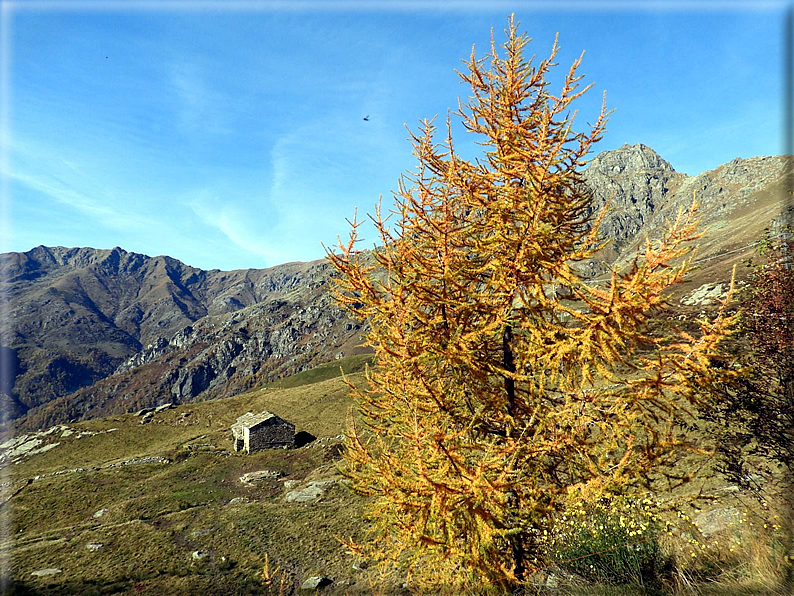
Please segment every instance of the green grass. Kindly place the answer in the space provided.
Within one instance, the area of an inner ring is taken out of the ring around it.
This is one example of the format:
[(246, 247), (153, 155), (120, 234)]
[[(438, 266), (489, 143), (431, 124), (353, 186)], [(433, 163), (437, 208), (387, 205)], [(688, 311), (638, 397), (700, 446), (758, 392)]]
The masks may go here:
[(275, 388), (291, 388), (313, 384), (318, 382), (341, 377), (343, 370), (345, 375), (350, 375), (354, 373), (363, 372), (367, 365), (371, 364), (373, 356), (370, 354), (359, 354), (345, 357), (335, 361), (323, 364), (314, 368), (291, 376), (269, 384), (268, 387)]
[[(77, 582), (81, 585), (110, 586), (131, 594), (135, 583), (149, 585), (155, 593), (192, 593), (199, 588), (205, 593), (262, 593), (260, 574), (265, 555), (289, 571), (291, 579), (299, 583), (313, 573), (356, 581), (349, 558), (335, 536), (357, 535), (362, 529), (360, 500), (343, 485), (332, 485), (319, 501), (306, 504), (285, 502), (282, 479), (302, 480), (319, 468), (333, 475), (326, 448), (315, 445), (300, 449), (266, 451), (249, 456), (221, 451), (200, 451), (169, 464), (148, 464), (62, 475), (35, 481), (16, 497), (10, 531), (16, 540), (10, 557), (16, 576), (31, 586)], [(237, 480), (244, 472), (263, 469), (281, 470), (285, 478), (248, 487)], [(59, 576), (36, 579), (29, 576), (33, 570), (53, 567), (64, 570)], [(191, 553), (198, 550), (209, 552), (206, 560), (194, 561)], [(86, 546), (91, 542), (104, 544), (104, 548), (92, 553)], [(95, 511), (108, 509), (101, 518), (94, 518)], [(245, 501), (229, 503), (239, 496)]]

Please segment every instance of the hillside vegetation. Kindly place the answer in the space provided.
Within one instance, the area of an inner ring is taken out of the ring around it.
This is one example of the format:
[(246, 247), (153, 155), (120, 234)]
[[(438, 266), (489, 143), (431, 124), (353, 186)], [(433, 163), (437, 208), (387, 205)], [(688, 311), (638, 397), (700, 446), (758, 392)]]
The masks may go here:
[[(290, 388), (262, 388), (231, 398), (182, 406), (160, 412), (147, 425), (133, 414), (59, 426), (43, 437), (43, 445), (58, 444), (47, 451), (35, 454), (3, 469), (4, 481), (11, 483), (4, 494), (3, 515), (12, 510), (9, 531), (2, 545), (3, 555), (10, 556), (15, 582), (12, 594), (206, 594), (262, 594), (264, 589), (261, 573), (266, 556), (272, 567), (281, 566), (291, 585), (313, 575), (327, 575), (337, 580), (328, 593), (350, 593), (358, 578), (336, 536), (357, 535), (362, 529), (359, 500), (346, 489), (336, 469), (344, 423), (350, 404), (347, 388), (339, 376), (339, 364), (359, 364), (355, 359), (322, 368), (310, 374), (284, 381)], [(265, 451), (247, 455), (233, 452), (229, 427), (241, 413), (266, 409), (279, 414), (318, 439), (299, 449)], [(320, 497), (307, 502), (287, 502), (285, 484), (297, 491), (310, 481), (327, 481)], [(246, 484), (239, 480), (244, 474), (264, 470), (274, 471), (279, 476)], [(60, 574), (38, 577), (30, 574), (41, 569), (61, 569)], [(362, 373), (353, 373), (349, 379), (359, 383)]]
[[(38, 447), (55, 446), (2, 468), (3, 499), (0, 511), (8, 523), (0, 553), (8, 558), (15, 581), (6, 594), (67, 595), (116, 594), (297, 594), (306, 579), (319, 575), (334, 580), (322, 594), (406, 594), (403, 576), (384, 578), (346, 552), (336, 537), (360, 539), (364, 534), (363, 498), (353, 494), (338, 471), (343, 430), (351, 402), (337, 367), (329, 365), (282, 381), (284, 387), (261, 388), (230, 398), (180, 406), (157, 413), (147, 425), (137, 415), (129, 414), (43, 429)], [(775, 556), (780, 556), (779, 530), (772, 525), (774, 502), (763, 512), (751, 497), (712, 474), (705, 483), (657, 495), (663, 500), (703, 490), (702, 511), (691, 510), (691, 519), (699, 519), (710, 534), (694, 546), (690, 541), (698, 533), (682, 518), (667, 546), (690, 563), (681, 570), (683, 582), (699, 582), (697, 590), (703, 594), (774, 594)], [(318, 438), (301, 449), (271, 450), (248, 455), (233, 452), (229, 427), (241, 413), (268, 409)], [(556, 594), (655, 594), (656, 588), (600, 586), (579, 579), (551, 564), (535, 578), (539, 591), (554, 585)], [(310, 487), (316, 481), (322, 489), (318, 497), (303, 502), (286, 500), (289, 493)], [(253, 483), (240, 482), (243, 474), (267, 470), (279, 474)], [(361, 358), (346, 358), (336, 363), (350, 370), (361, 366)], [(275, 578), (268, 587), (262, 573), (266, 560)], [(361, 384), (364, 375), (355, 371), (348, 379)]]

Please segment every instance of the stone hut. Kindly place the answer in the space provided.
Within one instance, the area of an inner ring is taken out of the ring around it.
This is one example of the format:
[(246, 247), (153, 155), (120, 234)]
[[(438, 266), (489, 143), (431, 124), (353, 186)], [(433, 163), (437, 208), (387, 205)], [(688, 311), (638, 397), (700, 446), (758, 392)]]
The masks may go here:
[(270, 412), (266, 411), (259, 414), (249, 412), (239, 417), (231, 427), (233, 438), (234, 450), (250, 453), (258, 450), (272, 448), (286, 448), (294, 446), (295, 428), (293, 424)]

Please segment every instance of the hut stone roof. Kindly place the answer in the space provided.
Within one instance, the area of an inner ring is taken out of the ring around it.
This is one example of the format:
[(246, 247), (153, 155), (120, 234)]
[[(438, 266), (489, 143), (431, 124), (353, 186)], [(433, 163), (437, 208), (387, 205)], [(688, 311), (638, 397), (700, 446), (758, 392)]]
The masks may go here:
[(272, 422), (276, 422), (280, 421), (289, 424), (291, 424), (278, 416), (268, 411), (264, 411), (258, 414), (249, 411), (246, 413), (238, 417), (236, 422), (231, 427), (233, 434), (237, 437), (243, 437), (243, 428), (251, 428), (271, 419), (276, 419)]

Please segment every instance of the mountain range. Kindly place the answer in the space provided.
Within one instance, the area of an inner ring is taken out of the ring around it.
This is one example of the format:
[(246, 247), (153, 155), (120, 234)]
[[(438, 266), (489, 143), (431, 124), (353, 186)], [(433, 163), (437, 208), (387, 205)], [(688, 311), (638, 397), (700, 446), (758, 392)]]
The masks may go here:
[[(336, 305), (328, 291), (333, 270), (327, 260), (232, 271), (200, 270), (167, 256), (152, 257), (120, 249), (71, 248), (38, 246), (29, 251), (0, 254), (0, 290), (5, 298), (10, 324), (0, 329), (0, 356), (3, 372), (0, 388), (5, 423), (20, 429), (43, 428), (67, 421), (119, 414), (163, 403), (184, 403), (228, 396), (345, 356), (367, 353), (361, 345), (364, 328)], [(670, 304), (683, 311), (701, 308), (705, 303), (686, 299), (705, 287), (727, 282), (732, 266), (746, 260), (766, 229), (780, 221), (785, 178), (791, 173), (792, 161), (782, 156), (737, 159), (694, 177), (679, 172), (650, 148), (638, 143), (596, 155), (582, 174), (593, 195), (593, 214), (609, 202), (609, 210), (600, 227), (601, 235), (613, 242), (584, 268), (595, 284), (613, 264), (624, 267), (647, 238), (658, 238), (668, 221), (697, 197), (704, 231), (697, 256), (698, 270), (669, 296)]]

